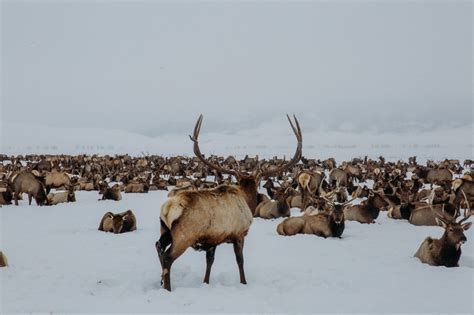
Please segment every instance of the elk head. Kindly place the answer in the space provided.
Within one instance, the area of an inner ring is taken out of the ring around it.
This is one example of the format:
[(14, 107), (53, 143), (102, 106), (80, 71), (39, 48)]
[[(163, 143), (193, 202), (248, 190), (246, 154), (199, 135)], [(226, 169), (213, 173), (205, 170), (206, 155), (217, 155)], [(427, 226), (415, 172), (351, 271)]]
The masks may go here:
[(458, 222), (455, 221), (458, 216), (456, 209), (453, 218), (446, 218), (443, 204), (443, 213), (441, 214), (433, 210), (432, 206), (430, 205), (436, 216), (436, 220), (439, 226), (443, 227), (446, 230), (442, 238), (446, 242), (455, 246), (459, 250), (462, 244), (464, 244), (467, 240), (464, 231), (468, 230), (471, 226), (473, 222), (469, 222), (463, 223), (471, 216), (470, 205), (467, 197), (463, 191), (464, 197), (466, 201), (466, 205), (464, 213), (464, 217)]
[(331, 207), (330, 216), (333, 221), (337, 224), (340, 224), (344, 222), (344, 211), (343, 211), (345, 206), (357, 198), (354, 198), (343, 203), (336, 203), (331, 200), (327, 199), (326, 197), (322, 197)]
[(241, 171), (239, 163), (236, 160), (236, 167), (230, 168), (221, 165), (216, 162), (212, 162), (205, 158), (201, 152), (199, 146), (198, 139), (203, 119), (203, 115), (200, 115), (196, 123), (193, 134), (190, 138), (194, 144), (193, 149), (196, 156), (200, 161), (210, 168), (222, 173), (228, 174), (233, 176), (236, 178), (239, 188), (244, 192), (247, 203), (253, 214), (257, 206), (257, 202), (258, 188), (261, 178), (277, 175), (289, 169), (297, 163), (301, 159), (302, 153), (302, 135), (299, 123), (294, 115), (294, 124), (288, 115), (287, 116), (289, 122), (297, 139), (297, 149), (292, 159), (288, 163), (284, 160), (276, 167), (263, 170), (260, 163), (257, 163), (257, 167), (253, 172), (249, 173)]

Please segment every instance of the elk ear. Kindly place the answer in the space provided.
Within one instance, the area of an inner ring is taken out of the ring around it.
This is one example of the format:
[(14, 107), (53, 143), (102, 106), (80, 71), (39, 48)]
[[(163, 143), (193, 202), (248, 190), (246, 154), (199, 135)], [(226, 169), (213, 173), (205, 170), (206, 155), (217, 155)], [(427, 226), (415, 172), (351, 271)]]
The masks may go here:
[(461, 225), (461, 227), (462, 227), (464, 231), (466, 231), (471, 227), (472, 223), (473, 222), (468, 222)]
[(440, 219), (436, 217), (435, 218), (435, 219), (438, 225), (444, 228), (448, 227), (447, 226), (445, 222)]

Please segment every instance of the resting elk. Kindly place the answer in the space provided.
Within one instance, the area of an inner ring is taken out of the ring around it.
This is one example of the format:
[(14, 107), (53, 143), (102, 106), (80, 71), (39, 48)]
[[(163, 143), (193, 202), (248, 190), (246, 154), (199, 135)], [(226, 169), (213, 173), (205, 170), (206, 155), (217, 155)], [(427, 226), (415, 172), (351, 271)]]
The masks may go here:
[(350, 206), (344, 209), (345, 219), (351, 221), (357, 221), (361, 223), (375, 223), (375, 219), (378, 217), (380, 210), (388, 206), (388, 202), (383, 198), (382, 193), (371, 190), (369, 193), (368, 199), (363, 201), (358, 205)]
[(290, 206), (288, 202), (288, 198), (293, 192), (293, 188), (290, 187), (285, 190), (281, 188), (273, 193), (272, 201), (268, 199), (259, 203), (254, 214), (254, 217), (260, 217), (266, 219), (270, 219), (282, 217), (290, 217)]
[(312, 234), (326, 238), (329, 237), (341, 237), (345, 227), (344, 220), (344, 213), (343, 209), (345, 205), (351, 202), (352, 200), (346, 202), (342, 204), (337, 204), (325, 198), (324, 198), (331, 207), (330, 213), (319, 213), (314, 215), (310, 214), (305, 214), (299, 217), (295, 217), (287, 218), (277, 226), (277, 234), (289, 236), (299, 234)]
[(208, 167), (222, 173), (233, 175), (237, 180), (237, 185), (222, 185), (212, 189), (205, 189), (197, 191), (183, 191), (170, 198), (162, 205), (160, 214), (161, 230), (161, 236), (155, 245), (162, 268), (162, 280), (165, 290), (171, 290), (170, 273), (173, 262), (184, 253), (187, 248), (192, 247), (197, 250), (206, 250), (206, 270), (204, 282), (208, 284), (215, 251), (217, 246), (223, 243), (233, 243), (235, 255), (239, 269), (241, 283), (246, 284), (243, 253), (244, 239), (248, 232), (257, 206), (258, 198), (258, 187), (261, 178), (276, 175), (290, 168), (300, 160), (302, 152), (302, 136), (300, 126), (295, 116), (294, 123), (287, 116), (298, 143), (294, 157), (288, 162), (283, 161), (277, 167), (270, 170), (263, 170), (258, 166), (251, 174), (242, 172), (238, 169), (229, 169), (206, 159), (201, 153), (198, 142), (198, 138), (202, 123), (203, 117), (201, 114), (195, 126), (193, 136), (189, 136), (194, 144), (194, 153), (198, 159)]
[(466, 196), (467, 205), (464, 214), (464, 218), (457, 222), (456, 221), (456, 215), (452, 218), (447, 218), (446, 216), (437, 214), (437, 221), (439, 225), (445, 229), (445, 231), (441, 239), (435, 239), (428, 237), (424, 240), (415, 255), (418, 258), (424, 263), (435, 266), (458, 267), (461, 254), (461, 245), (468, 241), (463, 232), (471, 228), (472, 222), (463, 223), (470, 217), (469, 203)]

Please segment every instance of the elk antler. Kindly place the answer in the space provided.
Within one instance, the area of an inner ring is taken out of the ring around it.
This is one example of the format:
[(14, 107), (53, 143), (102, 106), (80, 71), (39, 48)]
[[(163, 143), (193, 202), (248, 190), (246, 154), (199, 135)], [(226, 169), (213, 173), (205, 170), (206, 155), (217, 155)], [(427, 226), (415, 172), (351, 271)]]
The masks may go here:
[(212, 163), (205, 158), (202, 154), (200, 150), (198, 142), (198, 138), (200, 131), (202, 123), (203, 117), (202, 113), (198, 119), (195, 126), (193, 134), (193, 136), (189, 135), (190, 139), (194, 142), (194, 146), (193, 147), (194, 153), (199, 160), (212, 169), (214, 169), (222, 173), (233, 175), (238, 178), (238, 171), (230, 169), (225, 168), (219, 165)]
[(466, 207), (464, 213), (464, 218), (459, 221), (459, 225), (460, 224), (467, 220), (471, 215), (471, 210), (469, 201), (463, 189), (461, 187), (461, 191), (465, 199), (466, 203)]
[(301, 159), (302, 153), (302, 134), (300, 126), (296, 116), (293, 116), (294, 120), (294, 125), (293, 123), (288, 115), (287, 116), (288, 120), (292, 128), (297, 140), (297, 148), (295, 153), (292, 159), (286, 164), (284, 160), (279, 166), (275, 168), (270, 170), (262, 171), (257, 175), (261, 177), (266, 177), (283, 172), (285, 170), (290, 168), (294, 165)]
[(356, 199), (358, 198), (356, 197), (357, 198), (353, 198), (341, 204), (344, 206), (350, 203)]

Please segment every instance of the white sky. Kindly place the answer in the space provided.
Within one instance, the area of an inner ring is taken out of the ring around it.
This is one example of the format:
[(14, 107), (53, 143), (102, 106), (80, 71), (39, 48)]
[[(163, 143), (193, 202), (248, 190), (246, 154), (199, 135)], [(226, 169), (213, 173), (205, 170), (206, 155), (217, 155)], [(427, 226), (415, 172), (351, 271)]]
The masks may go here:
[(51, 1), (1, 1), (1, 122), (37, 123), (52, 126), (82, 126), (111, 127), (153, 135), (165, 132), (190, 131), (198, 114), (202, 112), (206, 117), (206, 129), (228, 131), (256, 126), (262, 121), (278, 118), (283, 122), (285, 112), (296, 113), (306, 128), (337, 130), (374, 130), (378, 132), (411, 129), (442, 128), (472, 123), (472, 1), (397, 1), (312, 1), (298, 2), (230, 1), (226, 2), (78, 1), (55, 2)]

